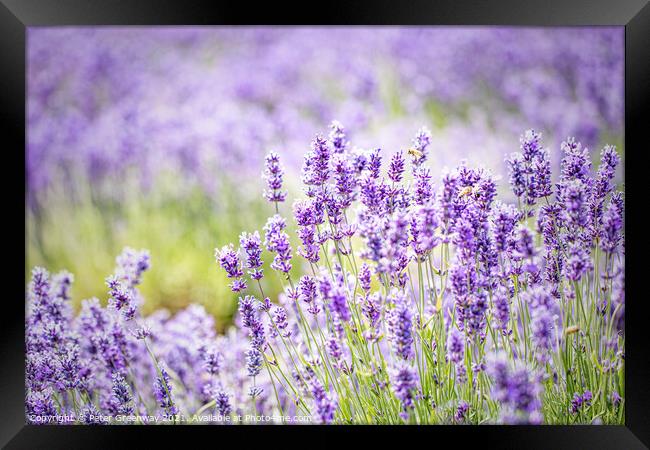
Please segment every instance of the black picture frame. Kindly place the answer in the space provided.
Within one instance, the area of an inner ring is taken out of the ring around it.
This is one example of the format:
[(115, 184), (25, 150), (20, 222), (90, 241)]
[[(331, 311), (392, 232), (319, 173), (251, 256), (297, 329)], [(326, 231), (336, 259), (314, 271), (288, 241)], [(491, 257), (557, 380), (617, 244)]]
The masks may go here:
[[(169, 0), (0, 0), (0, 121), (3, 125), (4, 157), (3, 185), (6, 224), (25, 229), (24, 222), (15, 219), (25, 204), (18, 191), (21, 181), (26, 184), (25, 161), (18, 148), (25, 148), (25, 68), (26, 31), (28, 27), (78, 25), (185, 25), (262, 24), (462, 25), (564, 26), (612, 25), (625, 27), (625, 64), (626, 230), (626, 259), (628, 301), (626, 308), (626, 411), (624, 426), (540, 426), (330, 427), (196, 427), (182, 426), (156, 427), (65, 427), (24, 425), (24, 274), (17, 261), (24, 260), (13, 230), (5, 233), (5, 241), (15, 245), (16, 252), (4, 256), (11, 272), (5, 272), (7, 287), (0, 311), (0, 444), (10, 449), (67, 448), (114, 448), (135, 443), (135, 434), (147, 440), (147, 448), (153, 447), (154, 437), (168, 443), (178, 439), (197, 448), (196, 433), (204, 434), (213, 447), (226, 434), (235, 434), (241, 444), (247, 443), (252, 433), (261, 430), (264, 441), (278, 445), (311, 445), (317, 440), (307, 436), (316, 431), (329, 435), (323, 442), (336, 445), (356, 433), (382, 439), (388, 437), (406, 438), (405, 433), (419, 434), (425, 445), (440, 445), (443, 441), (459, 443), (471, 441), (485, 448), (622, 449), (641, 449), (650, 447), (650, 374), (647, 326), (649, 303), (642, 295), (642, 271), (646, 265), (641, 247), (644, 205), (642, 173), (641, 154), (647, 147), (648, 106), (650, 98), (650, 4), (644, 0), (549, 0), (532, 2), (469, 0), (441, 1), (411, 0), (407, 2), (376, 1), (332, 2), (283, 8), (274, 2), (252, 5), (241, 2), (213, 2), (202, 0), (173, 1)], [(286, 440), (292, 432), (307, 433), (300, 444)], [(403, 441), (407, 446), (416, 441)]]

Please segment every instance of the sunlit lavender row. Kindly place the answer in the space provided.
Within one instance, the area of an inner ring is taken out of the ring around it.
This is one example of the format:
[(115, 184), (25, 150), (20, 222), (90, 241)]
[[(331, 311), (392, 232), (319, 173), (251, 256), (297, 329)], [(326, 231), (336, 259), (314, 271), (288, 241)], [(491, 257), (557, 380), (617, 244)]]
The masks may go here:
[[(258, 169), (265, 183), (256, 190), (266, 200), (268, 220), (262, 229), (242, 229), (238, 242), (219, 242), (215, 254), (217, 269), (225, 272), (239, 300), (235, 325), (222, 335), (215, 334), (213, 318), (197, 304), (173, 315), (161, 310), (145, 317), (140, 311), (143, 300), (138, 288), (151, 264), (149, 252), (126, 248), (117, 259), (114, 274), (106, 278), (107, 307), (95, 299), (84, 300), (78, 315), (69, 306), (72, 275), (34, 268), (28, 291), (26, 378), (26, 416), (31, 423), (215, 423), (424, 424), (623, 424), (625, 396), (624, 371), (624, 197), (613, 182), (619, 159), (615, 146), (605, 145), (600, 151), (600, 163), (592, 168), (590, 151), (572, 136), (562, 141), (560, 172), (552, 175), (551, 150), (538, 130), (525, 131), (506, 161), (509, 176), (502, 181), (515, 201), (499, 201), (496, 181), (491, 172), (471, 160), (443, 173), (432, 165), (432, 134), (424, 127), (397, 152), (355, 147), (343, 125), (335, 120), (325, 133), (316, 135), (303, 159), (298, 197), (288, 193), (283, 153), (269, 152)], [(282, 282), (283, 293), (268, 297), (263, 288), (270, 277)]]

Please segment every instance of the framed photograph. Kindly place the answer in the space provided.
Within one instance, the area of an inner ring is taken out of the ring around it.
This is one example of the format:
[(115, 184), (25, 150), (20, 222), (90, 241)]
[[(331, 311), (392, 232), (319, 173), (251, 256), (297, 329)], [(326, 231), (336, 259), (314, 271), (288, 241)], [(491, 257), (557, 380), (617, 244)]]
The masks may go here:
[[(323, 434), (357, 433), (380, 438), (406, 433), (491, 448), (642, 449), (650, 445), (647, 309), (641, 283), (643, 206), (640, 153), (645, 148), (650, 67), (650, 7), (647, 2), (436, 2), (328, 4), (290, 18), (277, 7), (161, 1), (1, 1), (2, 111), (7, 136), (7, 202), (24, 217), (23, 271), (12, 276), (3, 311), (0, 443), (10, 449), (116, 447), (132, 441), (135, 433), (187, 441), (199, 433), (209, 440), (232, 433), (244, 440), (259, 432), (268, 443), (280, 433)], [(24, 199), (15, 191), (24, 182)]]

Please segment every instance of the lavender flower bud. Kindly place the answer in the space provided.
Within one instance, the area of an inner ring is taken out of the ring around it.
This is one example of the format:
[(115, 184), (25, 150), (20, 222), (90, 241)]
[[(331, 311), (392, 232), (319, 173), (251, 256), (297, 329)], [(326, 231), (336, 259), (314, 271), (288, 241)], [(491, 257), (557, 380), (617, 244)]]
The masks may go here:
[(541, 143), (542, 134), (532, 129), (526, 130), (524, 134), (520, 137), (520, 144), (522, 155), (525, 161), (531, 163), (535, 158), (539, 157), (543, 150)]
[(109, 301), (110, 305), (118, 311), (122, 311), (124, 317), (128, 320), (133, 319), (136, 312), (134, 302), (133, 290), (128, 288), (115, 276), (112, 276), (106, 279), (106, 283), (109, 288), (109, 295), (110, 297)]
[(436, 230), (439, 226), (439, 210), (431, 204), (427, 204), (419, 207), (416, 211), (411, 223), (411, 233), (413, 237), (413, 245), (416, 255), (423, 259), (440, 243), (440, 239), (436, 234)]
[(214, 398), (216, 405), (216, 409), (218, 413), (222, 416), (227, 416), (231, 413), (232, 409), (229, 396), (225, 391), (219, 389), (216, 393)]
[(325, 390), (321, 383), (314, 377), (309, 380), (310, 384), (310, 388), (315, 404), (315, 414), (321, 424), (331, 424), (334, 420), (334, 416), (338, 405)]
[(447, 341), (447, 357), (452, 363), (457, 364), (463, 360), (465, 351), (465, 337), (457, 328), (452, 325), (449, 330), (449, 333)]
[(318, 314), (320, 311), (320, 309), (316, 302), (317, 289), (317, 285), (315, 280), (311, 277), (307, 276), (302, 276), (298, 284), (299, 298), (304, 302), (308, 304), (308, 312), (314, 315)]
[(116, 414), (125, 415), (133, 414), (135, 410), (133, 402), (133, 397), (130, 387), (122, 375), (118, 373), (113, 373), (112, 378), (112, 393), (111, 402), (113, 410)]
[(160, 375), (156, 378), (153, 389), (155, 397), (159, 407), (164, 409), (168, 414), (173, 415), (178, 414), (178, 410), (173, 401), (172, 396), (172, 386), (170, 377), (164, 367), (160, 367), (161, 377)]
[(412, 160), (411, 162), (414, 169), (418, 168), (426, 161), (428, 154), (428, 148), (430, 144), (431, 140), (431, 132), (425, 127), (421, 127), (418, 131), (413, 139), (413, 149), (416, 151), (411, 152)]
[(128, 288), (132, 288), (141, 283), (142, 274), (150, 268), (150, 256), (148, 250), (135, 250), (129, 247), (125, 247), (120, 255), (116, 259), (117, 266), (115, 272), (117, 278), (125, 284)]
[(288, 320), (286, 310), (282, 307), (276, 307), (273, 314), (273, 318), (275, 325), (280, 331), (282, 337), (289, 337), (291, 334), (291, 330), (288, 330)]
[(322, 186), (328, 181), (330, 174), (330, 151), (326, 140), (318, 134), (312, 142), (312, 150), (305, 156), (305, 160), (303, 166), (303, 184), (310, 186)]
[(222, 247), (222, 250), (215, 249), (215, 257), (220, 266), (224, 269), (228, 278), (233, 279), (233, 281), (230, 286), (233, 292), (239, 292), (246, 289), (246, 284), (242, 278), (244, 274), (238, 253), (234, 251), (232, 244)]
[(330, 124), (330, 128), (329, 141), (331, 142), (333, 151), (335, 154), (339, 154), (344, 153), (349, 143), (346, 141), (346, 137), (345, 130), (342, 124), (335, 120)]
[(253, 280), (260, 280), (263, 276), (263, 269), (261, 269), (262, 263), (261, 255), (262, 253), (261, 242), (259, 233), (256, 231), (253, 233), (242, 233), (240, 236), (240, 245), (244, 252), (245, 256), (244, 260), (246, 268), (250, 270), (248, 272)]
[(498, 329), (502, 331), (502, 333), (506, 334), (508, 329), (510, 317), (510, 304), (507, 290), (501, 287), (494, 293), (493, 302), (494, 309), (493, 314), (497, 322)]
[(381, 168), (382, 160), (381, 153), (381, 149), (377, 148), (370, 154), (368, 168), (370, 178), (375, 180), (379, 178)]
[(469, 405), (463, 400), (461, 400), (458, 404), (456, 411), (454, 415), (454, 420), (457, 422), (464, 422), (467, 417), (467, 415), (469, 411)]
[(522, 155), (518, 153), (513, 153), (506, 161), (509, 173), (509, 182), (513, 192), (516, 197), (521, 198), (526, 192), (527, 178), (527, 172), (524, 159)]
[(543, 365), (549, 361), (550, 357), (549, 353), (553, 346), (553, 331), (555, 324), (552, 316), (548, 310), (542, 309), (541, 308), (534, 311), (531, 323), (531, 329), (532, 331), (531, 338), (538, 362)]
[(402, 418), (406, 420), (408, 417), (409, 411), (414, 408), (415, 391), (417, 386), (417, 375), (414, 369), (407, 363), (403, 361), (398, 361), (392, 370), (391, 383), (394, 394), (398, 399), (402, 406)]
[(212, 348), (204, 350), (203, 357), (203, 365), (209, 375), (219, 375), (224, 360), (223, 353), (219, 352)]
[(583, 149), (581, 144), (571, 137), (562, 143), (561, 148), (564, 153), (564, 157), (561, 166), (561, 183), (575, 179), (587, 183), (591, 167), (591, 164), (588, 150), (585, 148)]
[(27, 393), (25, 404), (26, 415), (28, 418), (32, 416), (53, 416), (57, 415), (57, 412), (54, 401), (49, 390), (42, 391), (31, 391)]
[(292, 255), (292, 249), (290, 244), (288, 235), (283, 231), (286, 226), (286, 220), (277, 214), (269, 218), (264, 228), (265, 234), (265, 240), (264, 244), (268, 251), (277, 253), (271, 265), (272, 268), (288, 275), (292, 266), (290, 262)]
[(335, 183), (335, 189), (338, 196), (338, 200), (342, 209), (348, 208), (352, 203), (354, 199), (354, 191), (356, 187), (356, 180), (353, 167), (352, 166), (344, 155), (336, 155), (333, 161), (333, 176)]
[(243, 297), (245, 298), (240, 297), (239, 302), (239, 312), (241, 317), (242, 325), (249, 330), (249, 335), (251, 338), (251, 346), (256, 349), (262, 351), (266, 348), (266, 338), (265, 338), (263, 325), (257, 315), (257, 311), (255, 305), (256, 301), (254, 297), (250, 296)]
[(264, 197), (270, 202), (284, 202), (286, 198), (287, 192), (281, 190), (282, 188), (284, 170), (281, 165), (279, 155), (274, 152), (269, 152), (265, 158), (265, 168), (263, 176), (267, 183), (267, 188), (264, 192)]
[(388, 171), (388, 175), (389, 179), (395, 183), (399, 183), (402, 179), (405, 168), (405, 163), (404, 159), (403, 152), (399, 151), (393, 155), (389, 167)]
[(405, 295), (400, 291), (393, 291), (391, 299), (395, 304), (393, 308), (388, 311), (387, 316), (387, 325), (389, 337), (393, 350), (397, 356), (405, 360), (412, 358), (413, 354), (412, 314), (408, 306)]
[(591, 270), (592, 266), (590, 256), (581, 243), (574, 243), (569, 249), (569, 254), (564, 269), (564, 274), (570, 281), (578, 281), (584, 275)]
[(367, 293), (370, 291), (372, 278), (370, 267), (364, 262), (361, 266), (358, 277), (361, 286), (363, 290)]
[(347, 300), (345, 292), (342, 288), (337, 286), (332, 289), (329, 293), (328, 297), (328, 305), (331, 312), (339, 319), (347, 323), (351, 318), (351, 314), (347, 304)]
[(377, 292), (373, 294), (366, 296), (362, 305), (362, 312), (367, 319), (370, 323), (371, 327), (376, 328), (378, 325), (381, 314), (381, 295)]
[(513, 205), (499, 204), (495, 207), (492, 219), (494, 239), (497, 252), (503, 252), (508, 253), (512, 250), (514, 242), (513, 230), (515, 229), (519, 216), (517, 209)]
[(416, 204), (421, 205), (426, 204), (432, 200), (434, 196), (433, 186), (431, 180), (430, 170), (426, 168), (417, 168), (414, 174), (415, 178), (415, 185), (414, 200)]
[(600, 246), (603, 251), (609, 253), (614, 253), (616, 250), (622, 238), (621, 231), (623, 227), (622, 218), (619, 209), (615, 203), (611, 201), (602, 219), (601, 241)]
[(500, 421), (507, 424), (536, 424), (541, 422), (541, 401), (542, 387), (539, 378), (530, 372), (526, 367), (522, 366), (511, 368), (505, 352), (500, 352), (489, 356), (487, 363), (487, 371), (493, 382), (492, 385), (491, 396), (500, 403)]
[(328, 336), (326, 343), (326, 349), (328, 354), (333, 360), (335, 365), (339, 370), (343, 370), (344, 366), (342, 359), (343, 355), (343, 350), (339, 339), (335, 332)]
[(263, 360), (261, 352), (255, 348), (251, 348), (245, 352), (246, 358), (246, 365), (248, 376), (253, 377), (257, 376), (261, 371)]
[(617, 166), (620, 160), (615, 148), (617, 147), (608, 145), (603, 148), (601, 152), (601, 160), (594, 184), (594, 196), (596, 200), (604, 199), (612, 189), (611, 182), (613, 180)]

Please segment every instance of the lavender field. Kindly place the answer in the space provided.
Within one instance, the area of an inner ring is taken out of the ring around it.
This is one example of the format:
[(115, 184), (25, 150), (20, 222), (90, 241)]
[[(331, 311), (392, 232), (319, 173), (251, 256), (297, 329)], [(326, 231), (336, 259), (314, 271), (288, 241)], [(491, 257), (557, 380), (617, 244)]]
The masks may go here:
[(625, 407), (624, 259), (623, 28), (603, 28), (355, 27), (349, 28), (30, 28), (28, 35), (28, 125), (26, 211), (26, 421), (41, 424), (231, 424), (235, 423), (324, 424), (623, 424)]

